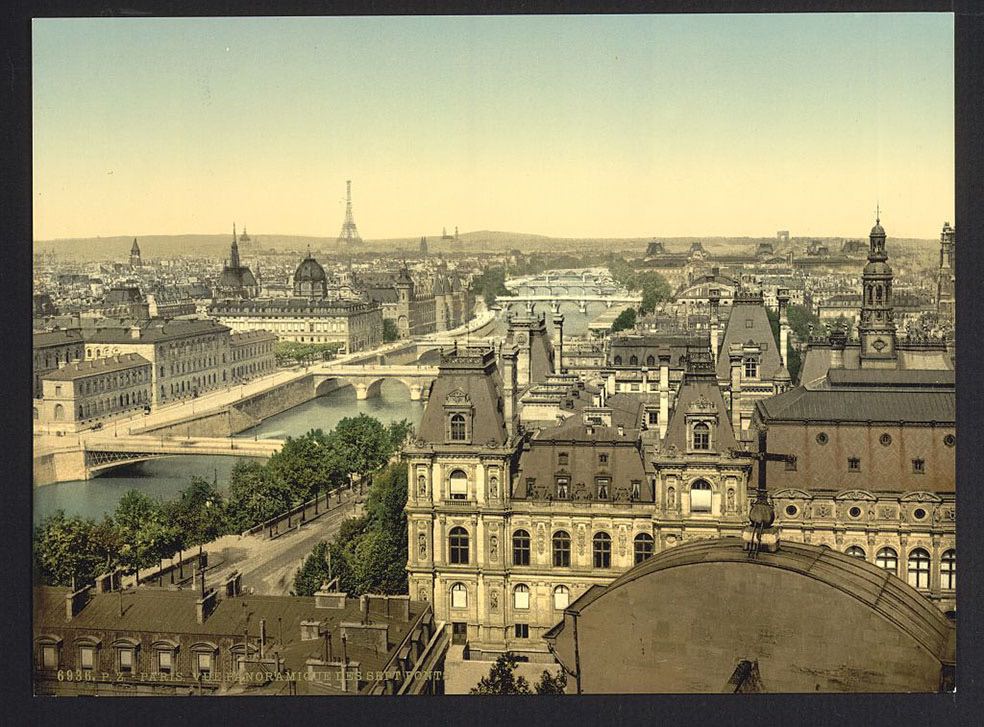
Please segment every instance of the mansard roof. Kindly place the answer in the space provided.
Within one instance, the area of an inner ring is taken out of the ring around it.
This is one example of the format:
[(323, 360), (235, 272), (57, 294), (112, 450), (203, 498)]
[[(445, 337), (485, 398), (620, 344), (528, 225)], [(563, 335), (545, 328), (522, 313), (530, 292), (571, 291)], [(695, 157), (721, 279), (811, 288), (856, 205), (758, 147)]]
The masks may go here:
[(782, 366), (777, 343), (773, 334), (766, 309), (760, 299), (746, 299), (736, 297), (729, 316), (722, 344), (720, 345), (716, 368), (718, 377), (725, 381), (730, 375), (729, 347), (733, 344), (746, 344), (750, 342), (761, 347), (759, 366), (759, 378), (764, 381), (772, 380)]
[(684, 376), (674, 409), (668, 424), (666, 434), (661, 445), (662, 451), (673, 445), (680, 453), (687, 452), (687, 414), (692, 411), (701, 410), (714, 413), (717, 418), (717, 431), (712, 437), (713, 453), (727, 454), (729, 449), (738, 447), (726, 404), (713, 374), (695, 374), (687, 372)]

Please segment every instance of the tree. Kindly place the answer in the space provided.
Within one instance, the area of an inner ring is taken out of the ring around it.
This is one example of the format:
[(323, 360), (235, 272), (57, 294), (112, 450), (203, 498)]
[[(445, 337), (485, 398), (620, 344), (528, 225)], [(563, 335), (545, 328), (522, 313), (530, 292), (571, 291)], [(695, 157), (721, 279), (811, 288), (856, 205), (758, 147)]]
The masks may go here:
[(344, 480), (346, 473), (345, 461), (334, 442), (329, 440), (321, 430), (313, 430), (298, 438), (288, 437), (281, 450), (273, 455), (267, 462), (266, 470), (269, 477), (288, 487), (291, 493), (291, 502), (295, 505), (310, 499), (320, 492), (334, 489)]
[(537, 694), (565, 694), (567, 682), (566, 674), (561, 670), (556, 674), (552, 674), (548, 671), (544, 670), (539, 681), (535, 686), (535, 690)]
[(56, 586), (70, 586), (74, 583), (79, 588), (90, 582), (106, 568), (109, 556), (104, 550), (106, 543), (101, 541), (95, 521), (75, 516), (67, 518), (62, 510), (43, 519), (35, 532), (33, 546), (35, 577), (39, 583)]
[(634, 328), (637, 316), (635, 309), (630, 307), (625, 310), (616, 317), (612, 324), (611, 329), (612, 333)]
[(642, 300), (638, 311), (643, 314), (649, 314), (653, 312), (658, 304), (667, 300), (671, 297), (672, 291), (668, 283), (662, 275), (655, 271), (643, 271), (635, 275), (632, 281), (642, 292)]
[(508, 694), (531, 694), (529, 683), (524, 677), (515, 675), (515, 670), (519, 662), (516, 656), (511, 652), (507, 652), (498, 657), (487, 676), (483, 677), (476, 686), (469, 690), (471, 694), (497, 695)]
[(351, 595), (357, 595), (372, 593), (398, 594), (407, 592), (407, 539), (406, 530), (394, 533), (374, 528), (356, 540), (353, 551), (346, 559), (351, 569)]
[(398, 340), (399, 336), (399, 331), (395, 321), (389, 318), (384, 318), (383, 323), (383, 342), (392, 342)]
[(495, 267), (486, 270), (473, 278), (470, 284), (470, 291), (476, 295), (482, 295), (487, 306), (491, 306), (495, 301), (496, 297), (510, 297), (516, 295), (505, 287), (506, 270), (501, 267)]
[(292, 591), (292, 595), (303, 596), (313, 596), (329, 579), (328, 553), (329, 547), (327, 541), (321, 541), (316, 544), (311, 552), (295, 575)]
[(391, 421), (388, 426), (388, 432), (390, 443), (390, 454), (392, 455), (401, 450), (408, 437), (412, 435), (414, 430), (413, 425), (406, 419), (399, 421)]
[(242, 532), (282, 513), (290, 509), (293, 505), (292, 492), (290, 485), (282, 479), (270, 476), (265, 466), (255, 461), (240, 461), (233, 467), (229, 481), (229, 498), (227, 508), (227, 515), (228, 530), (232, 532)]
[(182, 547), (189, 547), (210, 542), (226, 531), (226, 508), (224, 500), (214, 484), (203, 478), (194, 475), (190, 486), (181, 492), (178, 499), (164, 505), (164, 511), (178, 527), (182, 534)]
[(408, 476), (406, 466), (400, 463), (392, 463), (377, 476), (369, 489), (365, 508), (372, 527), (385, 532), (406, 532), (406, 517), (405, 508), (407, 501)]
[(811, 312), (808, 306), (790, 304), (787, 309), (787, 317), (790, 328), (796, 336), (798, 340), (805, 342), (809, 340), (810, 334), (809, 328), (812, 324), (817, 334), (819, 334), (821, 327), (821, 322), (818, 316)]
[(340, 420), (331, 434), (342, 461), (346, 463), (349, 471), (359, 475), (363, 481), (374, 472), (386, 464), (392, 454), (390, 433), (377, 419), (361, 414), (357, 417), (347, 417)]

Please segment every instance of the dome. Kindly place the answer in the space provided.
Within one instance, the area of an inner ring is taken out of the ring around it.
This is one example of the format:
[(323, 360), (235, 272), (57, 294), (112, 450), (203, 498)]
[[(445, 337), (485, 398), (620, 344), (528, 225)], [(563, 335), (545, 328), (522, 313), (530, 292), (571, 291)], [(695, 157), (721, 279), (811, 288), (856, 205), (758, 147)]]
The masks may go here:
[(885, 262), (881, 261), (874, 261), (866, 264), (863, 270), (863, 276), (891, 276), (893, 273), (891, 266)]
[(309, 254), (300, 264), (296, 270), (294, 276), (295, 283), (306, 282), (327, 282), (327, 276), (322, 266)]
[(880, 224), (880, 220), (876, 220), (876, 225), (872, 228), (870, 233), (870, 237), (885, 237), (886, 235), (884, 228)]

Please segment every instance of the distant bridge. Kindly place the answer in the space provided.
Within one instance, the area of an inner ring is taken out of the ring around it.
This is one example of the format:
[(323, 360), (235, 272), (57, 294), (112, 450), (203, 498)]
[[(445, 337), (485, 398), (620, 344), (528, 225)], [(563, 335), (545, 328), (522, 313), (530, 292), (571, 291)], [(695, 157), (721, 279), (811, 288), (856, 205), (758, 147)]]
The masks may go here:
[(333, 365), (329, 363), (311, 368), (315, 381), (316, 395), (320, 396), (344, 385), (349, 384), (355, 388), (357, 400), (363, 400), (378, 396), (382, 383), (387, 380), (399, 380), (409, 389), (411, 401), (419, 401), (428, 399), (431, 386), (438, 374), (438, 367), (425, 365), (396, 365), (376, 364), (354, 365)]

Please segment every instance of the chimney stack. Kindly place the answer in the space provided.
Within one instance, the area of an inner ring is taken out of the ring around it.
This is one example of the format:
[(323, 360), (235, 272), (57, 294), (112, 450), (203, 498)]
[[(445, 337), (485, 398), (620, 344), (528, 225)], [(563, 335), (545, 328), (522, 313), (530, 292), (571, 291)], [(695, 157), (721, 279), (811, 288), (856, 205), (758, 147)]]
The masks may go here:
[(660, 352), (659, 357), (659, 436), (661, 440), (665, 437), (669, 418), (669, 367), (671, 356), (669, 352)]
[(561, 374), (565, 372), (563, 361), (563, 340), (564, 336), (563, 331), (564, 316), (558, 312), (553, 315), (553, 321), (555, 332), (555, 336), (554, 349), (556, 358), (555, 361), (555, 371)]
[(712, 288), (709, 292), (710, 314), (710, 343), (713, 360), (716, 364), (718, 358), (719, 346), (719, 338), (718, 334), (719, 324), (720, 289)]
[(844, 368), (844, 352), (846, 347), (847, 335), (845, 331), (841, 328), (837, 328), (830, 334), (829, 339), (831, 347), (831, 353), (830, 368)]
[(741, 429), (740, 407), (742, 386), (741, 381), (743, 354), (743, 348), (741, 344), (735, 343), (730, 346), (729, 351), (730, 374), (731, 376), (730, 397), (732, 425), (736, 436), (740, 435)]
[(507, 435), (511, 438), (516, 434), (517, 400), (517, 361), (518, 351), (515, 345), (502, 351), (503, 373), (503, 411)]
[(789, 290), (784, 288), (777, 289), (777, 296), (779, 312), (780, 334), (780, 354), (782, 365), (788, 369), (788, 349), (789, 329), (788, 316)]

